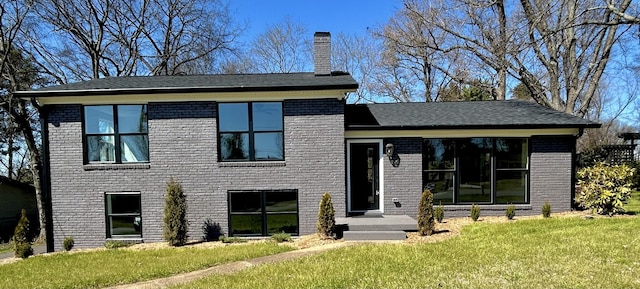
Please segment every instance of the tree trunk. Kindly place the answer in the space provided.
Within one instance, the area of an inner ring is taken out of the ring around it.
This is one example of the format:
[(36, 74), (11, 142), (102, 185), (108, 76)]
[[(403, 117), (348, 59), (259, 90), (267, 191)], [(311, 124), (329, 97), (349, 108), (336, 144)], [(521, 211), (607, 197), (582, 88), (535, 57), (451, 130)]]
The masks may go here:
[(45, 204), (44, 197), (41, 185), (41, 171), (42, 165), (41, 153), (38, 147), (31, 124), (28, 118), (29, 114), (26, 107), (26, 102), (23, 100), (18, 100), (18, 104), (15, 110), (10, 110), (13, 115), (14, 120), (22, 133), (29, 152), (29, 166), (33, 179), (33, 185), (35, 190), (37, 207), (38, 209), (38, 216), (40, 228), (38, 239), (44, 241), (46, 238), (46, 232), (47, 228), (46, 221)]

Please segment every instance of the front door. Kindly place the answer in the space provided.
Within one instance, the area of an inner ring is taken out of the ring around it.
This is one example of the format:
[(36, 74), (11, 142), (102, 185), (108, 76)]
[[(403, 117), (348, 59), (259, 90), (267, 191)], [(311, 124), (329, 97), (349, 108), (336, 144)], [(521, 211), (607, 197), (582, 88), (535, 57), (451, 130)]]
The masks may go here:
[(350, 143), (350, 170), (349, 174), (350, 178), (350, 199), (351, 211), (358, 211), (379, 210), (379, 143)]

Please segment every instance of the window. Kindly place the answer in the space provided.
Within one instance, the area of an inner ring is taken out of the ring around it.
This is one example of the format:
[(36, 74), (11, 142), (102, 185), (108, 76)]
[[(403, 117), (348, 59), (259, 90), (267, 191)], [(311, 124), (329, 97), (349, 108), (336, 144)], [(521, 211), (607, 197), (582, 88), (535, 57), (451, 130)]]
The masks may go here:
[(228, 193), (229, 207), (229, 231), (231, 236), (266, 236), (283, 232), (295, 235), (299, 234), (298, 227), (298, 194), (297, 190), (281, 190), (279, 191), (231, 191)]
[(284, 160), (283, 131), (283, 123), (282, 102), (255, 102), (253, 103), (218, 103), (219, 156), (221, 161), (253, 161)]
[(107, 105), (105, 106), (84, 106), (85, 157), (87, 163), (114, 163), (145, 162), (149, 161), (147, 121), (147, 105)]
[(105, 193), (106, 213), (107, 238), (142, 238), (141, 200), (140, 193)]
[(528, 179), (529, 172), (528, 165), (528, 139), (516, 138), (469, 138), (467, 139), (424, 139), (423, 144), (423, 185), (434, 193), (434, 204), (475, 203), (493, 203), (498, 204), (527, 203)]
[(453, 203), (453, 196), (455, 180), (455, 143), (453, 140), (431, 139), (424, 140), (423, 151), (423, 179), (425, 183), (425, 187), (429, 189), (434, 195), (434, 204), (446, 203)]

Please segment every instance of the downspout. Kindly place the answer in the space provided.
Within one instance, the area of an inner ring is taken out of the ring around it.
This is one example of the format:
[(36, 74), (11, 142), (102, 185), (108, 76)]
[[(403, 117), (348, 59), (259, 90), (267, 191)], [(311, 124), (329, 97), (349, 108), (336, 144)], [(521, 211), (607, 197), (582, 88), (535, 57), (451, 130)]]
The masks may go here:
[(48, 109), (37, 105), (36, 97), (32, 97), (31, 102), (37, 109), (40, 115), (41, 136), (42, 146), (42, 166), (40, 180), (45, 210), (46, 226), (46, 248), (47, 252), (54, 252), (54, 243), (52, 209), (51, 201), (50, 170), (48, 131)]

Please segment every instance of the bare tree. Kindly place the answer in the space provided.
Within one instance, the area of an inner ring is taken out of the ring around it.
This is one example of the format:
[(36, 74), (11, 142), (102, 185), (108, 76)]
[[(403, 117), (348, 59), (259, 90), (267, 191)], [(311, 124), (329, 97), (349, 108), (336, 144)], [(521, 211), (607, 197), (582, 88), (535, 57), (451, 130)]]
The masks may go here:
[(235, 49), (233, 43), (242, 29), (232, 21), (228, 7), (222, 0), (145, 0), (137, 1), (115, 0), (35, 0), (34, 19), (39, 20), (29, 23), (28, 29), (23, 29), (24, 49), (35, 59), (42, 70), (51, 76), (59, 83), (113, 76), (133, 75), (188, 74), (209, 73), (213, 71), (220, 55)]
[[(392, 63), (406, 63), (401, 72), (408, 72), (416, 76), (424, 93), (425, 100), (430, 101), (438, 100), (437, 92), (448, 86), (452, 81), (461, 84), (467, 83), (471, 79), (483, 78), (492, 80), (484, 83), (482, 89), (488, 92), (496, 99), (504, 99), (506, 95), (507, 76), (508, 72), (507, 55), (515, 48), (510, 46), (513, 30), (508, 29), (508, 21), (504, 1), (461, 0), (457, 1), (431, 1), (407, 0), (396, 18), (391, 20), (379, 34), (385, 41), (387, 50), (384, 52), (398, 60)], [(406, 79), (401, 74), (390, 79)], [(440, 81), (435, 85), (435, 78)], [(399, 70), (389, 70), (394, 72)]]
[[(399, 55), (395, 58), (417, 55), (408, 51), (427, 48), (449, 55), (457, 53), (455, 57), (443, 58), (456, 69), (438, 69), (452, 80), (462, 83), (469, 79), (491, 79), (484, 89), (490, 90), (495, 99), (505, 99), (509, 80), (522, 82), (535, 102), (575, 115), (584, 116), (591, 105), (603, 74), (606, 70), (615, 46), (630, 28), (635, 14), (627, 12), (636, 11), (629, 0), (625, 0), (615, 6), (613, 1), (604, 3), (593, 0), (543, 0), (499, 1), (471, 0), (441, 1), (406, 0), (403, 8), (404, 14), (414, 16), (409, 21), (400, 25), (392, 21), (385, 27), (394, 33), (405, 32), (418, 39), (411, 42), (405, 42), (403, 47), (391, 49)], [(415, 73), (424, 73), (426, 65), (415, 65), (408, 67)], [(423, 56), (425, 63), (432, 63), (431, 67), (440, 68), (438, 63)], [(436, 34), (442, 32), (443, 38), (425, 38), (424, 35)], [(390, 79), (392, 84), (405, 76), (397, 73), (396, 79)], [(408, 86), (404, 91), (412, 92), (417, 86)], [(421, 33), (413, 27), (419, 27), (431, 34)], [(390, 41), (393, 37), (386, 36), (385, 40)]]
[(424, 21), (425, 17), (431, 17), (435, 11), (424, 5), (418, 6), (416, 2), (405, 2), (405, 7), (396, 13), (386, 26), (374, 32), (374, 36), (382, 40), (384, 49), (381, 58), (378, 63), (379, 69), (375, 75), (377, 85), (374, 89), (378, 95), (402, 102), (421, 100), (429, 102), (437, 100), (437, 93), (447, 82), (448, 61), (444, 57), (441, 45), (445, 45), (447, 35), (440, 30), (434, 29), (428, 22)]
[(33, 122), (37, 119), (37, 112), (31, 107), (29, 102), (13, 96), (13, 92), (27, 89), (38, 81), (38, 71), (30, 59), (24, 57), (23, 53), (16, 48), (15, 44), (17, 37), (25, 19), (30, 12), (31, 6), (19, 1), (0, 2), (0, 73), (1, 77), (0, 100), (0, 107), (9, 118), (11, 125), (21, 134), (29, 155), (29, 168), (36, 194), (36, 200), (39, 216), (40, 233), (39, 238), (44, 240), (46, 236), (46, 208), (40, 182), (41, 164), (41, 157)]
[(348, 96), (347, 101), (351, 103), (366, 102), (376, 102), (374, 91), (377, 83), (374, 79), (374, 75), (376, 70), (376, 65), (380, 60), (380, 52), (382, 49), (379, 41), (367, 35), (360, 36), (356, 35), (349, 35), (340, 33), (332, 38), (332, 69), (338, 71), (349, 72), (359, 84), (358, 90), (352, 95)]
[(248, 61), (245, 62), (251, 72), (264, 73), (284, 73), (308, 71), (313, 68), (309, 60), (312, 58), (312, 44), (306, 28), (303, 24), (297, 23), (287, 16), (282, 20), (271, 25), (262, 33), (255, 38), (250, 45)]

